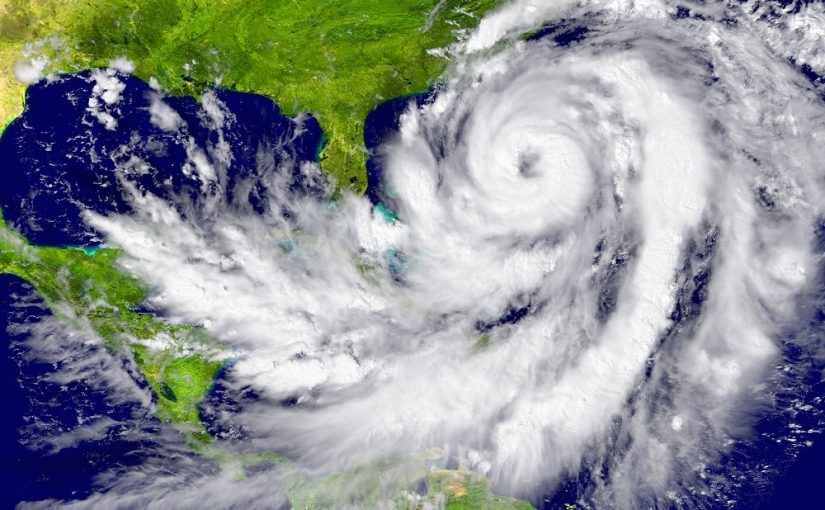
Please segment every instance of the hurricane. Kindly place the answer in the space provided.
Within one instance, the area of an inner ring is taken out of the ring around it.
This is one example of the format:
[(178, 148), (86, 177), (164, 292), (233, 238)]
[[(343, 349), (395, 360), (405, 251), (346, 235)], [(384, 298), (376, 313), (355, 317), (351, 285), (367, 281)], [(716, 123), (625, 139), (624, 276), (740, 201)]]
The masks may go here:
[[(84, 211), (79, 219), (108, 246), (122, 250), (118, 265), (152, 287), (145, 305), (173, 322), (199, 325), (229, 349), (208, 354), (226, 362), (220, 392), (235, 404), (207, 397), (203, 412), (229, 450), (280, 452), (313, 479), (385, 463), (438, 458), (489, 479), (492, 490), (549, 509), (567, 500), (578, 508), (755, 508), (755, 494), (776, 481), (791, 460), (821, 433), (822, 307), (825, 242), (825, 110), (823, 82), (825, 13), (821, 4), (752, 2), (687, 3), (611, 1), (549, 2), (514, 1), (488, 14), (455, 44), (434, 50), (451, 57), (448, 68), (431, 90), (391, 100), (391, 127), (365, 143), (371, 180), (364, 196), (340, 187), (314, 162), (295, 159), (292, 149), (311, 118), (294, 118), (292, 139), (272, 139), (254, 148), (258, 172), (246, 180), (231, 173), (241, 141), (223, 133), (239, 122), (219, 94), (208, 92), (198, 105), (201, 125), (211, 136), (199, 139), (161, 90), (144, 96), (153, 121), (187, 156), (180, 173), (193, 183), (189, 193), (168, 193), (139, 184), (147, 170), (139, 159), (157, 140), (133, 137), (118, 150), (115, 175), (124, 203), (118, 211)], [(135, 505), (186, 508), (191, 487), (209, 487), (221, 505), (276, 506), (287, 482), (270, 472), (242, 481), (183, 462), (175, 472), (149, 476), (153, 467), (113, 481), (111, 488), (69, 505), (100, 506), (125, 497)], [(129, 69), (91, 74), (92, 96), (80, 99), (96, 121), (118, 131), (117, 103)], [(104, 368), (74, 367), (74, 377), (91, 370), (134, 398), (151, 401), (108, 361)], [(172, 339), (157, 337), (146, 347), (165, 348)], [(255, 195), (258, 208), (237, 199)], [(339, 500), (338, 508), (360, 506)]]

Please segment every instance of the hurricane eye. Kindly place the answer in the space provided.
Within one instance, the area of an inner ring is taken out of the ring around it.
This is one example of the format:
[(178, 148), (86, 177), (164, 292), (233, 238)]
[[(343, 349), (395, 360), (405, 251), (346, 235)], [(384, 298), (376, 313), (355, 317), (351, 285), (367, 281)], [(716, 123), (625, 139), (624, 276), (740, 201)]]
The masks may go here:
[(517, 160), (517, 168), (519, 176), (528, 179), (533, 178), (538, 176), (541, 170), (538, 166), (541, 157), (536, 153), (532, 151), (526, 151), (519, 154)]

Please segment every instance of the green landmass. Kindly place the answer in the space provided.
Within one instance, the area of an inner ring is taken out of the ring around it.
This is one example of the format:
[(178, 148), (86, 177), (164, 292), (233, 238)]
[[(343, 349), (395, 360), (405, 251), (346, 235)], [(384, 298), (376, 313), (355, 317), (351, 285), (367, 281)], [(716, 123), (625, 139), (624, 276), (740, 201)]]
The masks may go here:
[[(336, 510), (342, 508), (394, 508), (400, 510), (420, 510), (442, 508), (446, 510), (533, 510), (532, 504), (517, 498), (497, 496), (491, 492), (489, 480), (462, 467), (453, 470), (434, 469), (434, 465), (445, 462), (442, 450), (433, 449), (421, 453), (400, 458), (387, 459), (381, 462), (314, 479), (308, 478), (283, 456), (269, 452), (239, 455), (227, 457), (221, 462), (225, 465), (233, 464), (241, 478), (246, 477), (243, 470), (266, 462), (275, 466), (281, 471), (281, 480), (293, 509), (323, 509)], [(413, 488), (420, 488), (423, 482), (427, 489), (421, 493)], [(565, 509), (576, 508), (569, 504)]]
[[(428, 477), (428, 483), (434, 495), (431, 499), (433, 503), (443, 503), (445, 510), (472, 510), (476, 509), (505, 510), (533, 510), (532, 504), (516, 498), (497, 496), (490, 491), (489, 480), (478, 474), (469, 471), (458, 469), (460, 470), (444, 470), (431, 472)], [(446, 501), (437, 501), (440, 496), (446, 496)]]
[[(226, 348), (202, 329), (186, 324), (173, 324), (150, 314), (133, 311), (146, 298), (148, 290), (144, 284), (121, 271), (116, 264), (120, 250), (35, 246), (6, 226), (0, 213), (0, 273), (14, 274), (29, 282), (47, 302), (54, 315), (75, 329), (93, 334), (112, 352), (130, 358), (146, 380), (156, 397), (154, 414), (160, 421), (170, 424), (182, 433), (193, 452), (212, 459), (241, 478), (245, 476), (245, 470), (263, 463), (273, 464), (280, 470), (283, 485), (294, 508), (308, 509), (367, 508), (393, 507), (410, 510), (437, 507), (451, 509), (525, 510), (532, 507), (525, 501), (493, 495), (485, 478), (465, 470), (429, 470), (427, 463), (434, 455), (414, 455), (382, 462), (316, 479), (308, 479), (287, 457), (271, 452), (236, 454), (226, 451), (206, 432), (197, 409), (226, 358)], [(430, 491), (421, 497), (411, 489), (419, 480), (426, 480)]]
[(12, 79), (12, 69), (22, 50), (51, 59), (44, 72), (64, 72), (107, 65), (110, 59), (125, 56), (136, 65), (134, 74), (146, 80), (153, 77), (171, 93), (196, 95), (214, 83), (236, 90), (260, 93), (273, 98), (287, 114), (309, 112), (316, 116), (329, 139), (321, 155), (323, 168), (359, 194), (366, 188), (363, 123), (368, 111), (389, 98), (420, 92), (433, 85), (446, 66), (447, 59), (427, 52), (454, 43), (457, 31), (474, 27), (482, 15), (498, 4), (501, 0), (292, 0), (270, 1), (229, 0), (221, 1), (187, 0), (0, 0), (0, 112), (7, 120), (19, 113), (24, 87)]
[[(485, 478), (465, 470), (429, 470), (427, 463), (434, 455), (415, 455), (386, 461), (310, 480), (287, 457), (271, 452), (240, 454), (227, 452), (205, 431), (197, 406), (206, 394), (226, 356), (225, 347), (200, 328), (184, 324), (173, 324), (149, 314), (132, 311), (146, 298), (148, 290), (142, 283), (119, 270), (116, 265), (119, 250), (104, 248), (94, 250), (66, 247), (46, 247), (30, 245), (24, 237), (8, 228), (0, 215), (0, 273), (14, 274), (29, 282), (43, 297), (54, 314), (75, 329), (93, 334), (113, 352), (130, 358), (143, 375), (156, 396), (155, 417), (180, 431), (193, 451), (215, 461), (241, 478), (245, 477), (245, 470), (264, 463), (271, 463), (280, 470), (282, 483), (294, 508), (309, 509), (366, 508), (394, 507), (409, 510), (438, 507), (454, 510), (467, 509), (522, 510), (533, 508), (525, 501), (493, 495)], [(430, 489), (425, 497), (412, 492), (413, 484), (425, 479)]]
[[(111, 59), (124, 56), (135, 64), (134, 74), (145, 80), (155, 78), (168, 93), (198, 95), (212, 85), (268, 95), (289, 115), (308, 112), (318, 117), (327, 142), (320, 156), (322, 166), (338, 183), (360, 193), (366, 188), (362, 124), (368, 112), (387, 98), (419, 92), (433, 85), (447, 63), (445, 56), (427, 52), (454, 42), (458, 31), (470, 28), (500, 0), (395, 1), (375, 0), (207, 1), (175, 0), (0, 0), (0, 131), (23, 110), (25, 86), (14, 78), (13, 68), (20, 58), (44, 58), (44, 73), (72, 72), (107, 65)], [(492, 495), (487, 479), (466, 470), (431, 470), (423, 456), (394, 459), (316, 479), (308, 479), (287, 457), (271, 452), (236, 454), (226, 452), (206, 431), (197, 410), (227, 356), (226, 347), (202, 329), (135, 311), (147, 296), (148, 287), (116, 266), (120, 250), (106, 248), (34, 246), (5, 224), (0, 211), (0, 273), (15, 274), (33, 285), (57, 318), (100, 339), (111, 352), (131, 359), (155, 395), (154, 416), (180, 431), (194, 452), (212, 459), (243, 478), (248, 468), (264, 463), (276, 465), (294, 508), (380, 507), (391, 501), (398, 509), (430, 508), (434, 505), (452, 509), (524, 509), (532, 507), (524, 501)], [(430, 491), (423, 497), (412, 491), (413, 483), (426, 480)], [(379, 208), (389, 222), (398, 219), (391, 211)]]
[(29, 244), (25, 238), (7, 227), (0, 216), (0, 273), (14, 274), (30, 283), (46, 301), (53, 314), (76, 329), (92, 333), (103, 341), (109, 350), (131, 358), (157, 397), (155, 415), (162, 421), (170, 423), (184, 434), (195, 449), (211, 441), (199, 417), (197, 406), (211, 386), (214, 377), (226, 357), (224, 347), (200, 329), (186, 324), (172, 324), (149, 314), (132, 311), (145, 300), (148, 290), (144, 284), (119, 270), (115, 264), (120, 251), (113, 249), (84, 250), (79, 248), (36, 246)]

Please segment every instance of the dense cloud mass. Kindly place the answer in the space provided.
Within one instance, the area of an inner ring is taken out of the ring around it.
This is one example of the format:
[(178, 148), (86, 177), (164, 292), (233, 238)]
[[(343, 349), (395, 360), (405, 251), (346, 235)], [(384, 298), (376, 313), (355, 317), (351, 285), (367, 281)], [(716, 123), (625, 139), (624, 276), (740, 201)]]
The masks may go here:
[[(191, 172), (202, 180), (204, 197), (194, 208), (134, 190), (131, 215), (87, 214), (87, 222), (124, 251), (123, 267), (155, 286), (148, 305), (173, 319), (202, 325), (232, 348), (234, 362), (223, 383), (233, 392), (254, 391), (261, 396), (226, 416), (226, 437), (243, 437), (243, 447), (284, 452), (310, 473), (319, 475), (436, 449), (490, 478), (496, 492), (527, 497), (538, 505), (572, 474), (586, 473), (577, 499), (583, 508), (734, 508), (747, 498), (749, 463), (730, 460), (760, 438), (753, 431), (760, 416), (808, 410), (800, 367), (790, 367), (789, 346), (818, 358), (822, 343), (811, 324), (821, 286), (825, 106), (810, 76), (824, 67), (822, 42), (813, 36), (825, 30), (821, 5), (788, 8), (750, 3), (699, 7), (616, 1), (606, 2), (515, 2), (482, 21), (479, 29), (449, 51), (456, 56), (440, 85), (426, 101), (410, 102), (395, 135), (373, 151), (383, 173), (374, 193), (385, 200), (378, 210), (367, 198), (348, 195), (317, 197), (295, 192), (272, 171), (266, 214), (225, 207), (221, 192), (232, 158), (225, 146), (191, 147)], [(211, 486), (239, 484), (233, 494), (276, 498), (277, 486), (258, 481), (234, 482), (212, 473)], [(177, 131), (182, 121), (160, 96), (152, 98), (152, 115), (163, 130)], [(204, 100), (213, 130), (232, 122), (213, 95)], [(147, 481), (140, 497), (171, 503), (180, 495)], [(791, 456), (808, 438), (800, 432), (781, 454)], [(321, 179), (316, 165), (301, 167), (306, 179)], [(130, 492), (135, 486), (125, 482), (111, 494)], [(531, 39), (516, 34), (546, 26)], [(100, 119), (116, 130), (116, 118)]]

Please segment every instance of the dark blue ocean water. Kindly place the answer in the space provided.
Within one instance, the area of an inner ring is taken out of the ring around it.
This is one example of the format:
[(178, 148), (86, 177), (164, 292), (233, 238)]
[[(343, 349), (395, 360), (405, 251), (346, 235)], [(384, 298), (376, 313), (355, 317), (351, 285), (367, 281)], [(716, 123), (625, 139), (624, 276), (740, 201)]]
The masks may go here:
[[(20, 501), (35, 501), (48, 498), (73, 499), (88, 497), (94, 489), (93, 478), (105, 472), (141, 465), (158, 445), (146, 440), (161, 424), (148, 416), (146, 410), (139, 402), (114, 399), (93, 381), (78, 379), (65, 384), (47, 379), (56, 370), (53, 364), (37, 357), (37, 346), (31, 343), (33, 333), (31, 329), (51, 317), (51, 313), (30, 286), (16, 276), (1, 274), (0, 282), (0, 392), (3, 396), (3, 418), (0, 422), (0, 481), (0, 508), (11, 508)], [(70, 433), (78, 428), (78, 416), (90, 419), (106, 417), (114, 421), (111, 427), (99, 436), (77, 441), (70, 440), (71, 445), (56, 452), (44, 439)], [(91, 345), (71, 352), (75, 359), (92, 356), (99, 347)], [(147, 433), (139, 440), (129, 438), (131, 428), (144, 429)], [(56, 342), (67, 342), (58, 329), (50, 340)], [(19, 328), (16, 332), (8, 331), (7, 326)]]
[[(144, 82), (130, 75), (115, 75), (125, 86), (120, 101), (112, 107), (118, 128), (109, 130), (87, 110), (94, 83), (89, 71), (75, 75), (62, 76), (54, 81), (41, 81), (27, 88), (25, 112), (10, 124), (0, 139), (0, 162), (2, 169), (0, 201), (6, 221), (35, 244), (89, 246), (99, 242), (98, 234), (83, 224), (80, 214), (84, 208), (103, 213), (128, 213), (130, 209), (124, 197), (124, 186), (119, 174), (135, 186), (176, 203), (185, 215), (188, 197), (196, 209), (204, 194), (220, 193), (227, 207), (250, 208), (260, 213), (272, 205), (267, 203), (267, 180), (283, 163), (292, 175), (289, 185), (299, 192), (321, 192), (301, 179), (300, 162), (315, 161), (322, 139), (321, 129), (314, 117), (306, 116), (298, 122), (284, 115), (273, 101), (263, 96), (217, 89), (213, 92), (223, 104), (228, 121), (222, 129), (216, 129), (207, 122), (205, 109), (192, 97), (164, 96), (163, 101), (183, 118), (183, 128), (173, 133), (152, 125), (149, 107), (155, 92)], [(187, 147), (194, 142), (216, 166), (223, 141), (230, 148), (232, 161), (219, 185), (203, 191), (201, 181), (194, 173), (188, 176), (181, 170), (187, 161)], [(147, 172), (118, 172), (117, 168), (133, 164), (136, 157), (149, 168)]]
[[(809, 315), (794, 329), (783, 332), (788, 339), (782, 342), (783, 362), (795, 368), (773, 389), (782, 388), (773, 397), (773, 406), (754, 409), (747, 418), (754, 424), (755, 434), (742, 440), (722, 457), (720, 466), (707, 468), (707, 476), (737, 479), (734, 487), (720, 492), (735, 502), (732, 508), (768, 510), (779, 508), (825, 508), (825, 440), (816, 438), (812, 447), (802, 447), (786, 441), (789, 436), (789, 424), (794, 423), (806, 429), (823, 429), (825, 425), (822, 415), (825, 404), (825, 383), (822, 379), (825, 363), (821, 356), (822, 339), (825, 335), (825, 265), (816, 287), (822, 291), (806, 298), (810, 301), (802, 307)], [(383, 180), (384, 155), (381, 146), (397, 135), (401, 115), (411, 107), (423, 105), (433, 100), (438, 90), (422, 94), (394, 98), (382, 104), (368, 115), (365, 125), (365, 144), (372, 154), (367, 163), (369, 184), (367, 195), (374, 205), (381, 204), (395, 211), (392, 191)], [(550, 510), (564, 508), (565, 503), (588, 500), (600, 479), (605, 479), (629, 445), (622, 420), (617, 418), (608, 452), (584, 460), (579, 470), (569, 473), (555, 490), (533, 502), (540, 508)], [(672, 317), (677, 327), (687, 325), (700, 317), (712, 271), (712, 258), (716, 232), (712, 232), (704, 243), (698, 243), (686, 259), (684, 270), (687, 277)], [(584, 40), (588, 28), (564, 23), (544, 28), (531, 36), (530, 40), (550, 38), (561, 47)], [(476, 325), (479, 332), (517, 322), (528, 314), (533, 304), (526, 298), (526, 303), (516, 303), (501, 317), (494, 321)], [(709, 502), (708, 498), (696, 493), (689, 505), (696, 508), (729, 508), (727, 504)], [(794, 405), (802, 401), (815, 409), (810, 413), (795, 412)], [(662, 340), (661, 349), (668, 348), (667, 342), (679, 342), (675, 333)], [(818, 248), (825, 254), (825, 226), (818, 229), (823, 240)]]
[[(220, 188), (207, 191), (221, 194), (225, 207), (248, 208), (260, 212), (274, 206), (266, 201), (268, 176), (273, 172), (290, 171), (290, 186), (297, 192), (314, 194), (322, 191), (302, 181), (299, 169), (301, 161), (314, 161), (323, 136), (312, 116), (299, 123), (283, 115), (269, 98), (217, 89), (213, 91), (234, 119), (219, 132), (203, 123), (204, 108), (191, 97), (164, 97), (164, 101), (179, 112), (186, 125), (180, 133), (168, 133), (152, 125), (148, 108), (152, 89), (132, 76), (117, 75), (127, 85), (117, 106), (118, 130), (106, 130), (86, 110), (91, 85), (88, 72), (30, 86), (25, 113), (11, 124), (0, 140), (0, 202), (7, 221), (37, 244), (93, 246), (99, 242), (98, 234), (84, 225), (79, 215), (84, 207), (101, 213), (130, 212), (116, 168), (135, 155), (153, 170), (145, 174), (128, 176), (124, 179), (175, 204), (191, 203), (196, 209), (203, 191), (201, 181), (179, 171), (188, 157), (182, 136), (190, 137), (207, 152), (218, 145), (221, 135), (229, 144), (233, 159)], [(134, 401), (119, 402), (93, 385), (80, 381), (63, 390), (43, 378), (54, 368), (26, 355), (27, 333), (6, 332), (5, 324), (35, 324), (51, 315), (26, 283), (4, 274), (0, 278), (0, 392), (6, 399), (2, 429), (1, 508), (23, 500), (83, 498), (95, 489), (95, 477), (111, 469), (142, 465), (158, 456), (159, 445), (127, 434), (111, 434), (79, 443), (55, 453), (23, 446), (34, 438), (25, 437), (31, 417), (41, 415), (70, 430), (79, 408), (88, 416), (106, 415), (149, 431), (160, 426)], [(822, 422), (803, 423), (806, 417), (785, 412), (797, 398), (821, 406), (825, 391), (821, 378), (823, 365), (813, 340), (825, 336), (825, 290), (810, 297), (807, 316), (795, 330), (787, 331), (782, 355), (797, 371), (784, 383), (785, 393), (776, 394), (775, 407), (754, 415), (758, 435), (730, 451), (715, 474), (725, 476), (751, 472), (763, 463), (778, 467), (777, 475), (742, 484), (739, 508), (819, 508), (825, 499), (824, 444), (817, 440), (812, 448), (793, 449), (774, 439), (786, 433), (790, 420), (821, 429)], [(368, 197), (392, 210), (393, 194), (382, 181), (383, 144), (396, 134), (400, 115), (412, 104), (421, 106), (438, 91), (386, 101), (366, 117), (365, 144), (372, 154), (368, 162)], [(610, 469), (609, 459), (593, 458), (568, 477), (543, 503), (546, 508), (555, 508), (590, 492), (594, 475)], [(205, 400), (203, 414), (211, 433), (228, 433), (216, 417), (224, 411), (238, 412), (255, 394), (231, 395), (230, 387), (217, 382), (215, 391)], [(692, 264), (675, 321), (692, 321), (700, 312), (704, 297), (702, 290), (713, 265)], [(566, 28), (549, 27), (534, 37), (553, 37), (559, 45), (573, 44), (588, 33), (574, 26)], [(497, 322), (479, 325), (480, 331), (518, 321), (530, 312), (531, 303), (518, 303)], [(615, 455), (622, 455), (622, 424), (617, 421)], [(243, 437), (243, 430), (230, 430), (232, 438)], [(825, 272), (820, 287), (825, 289)]]
[[(187, 143), (201, 148), (212, 160), (222, 141), (231, 149), (231, 164), (206, 194), (219, 195), (223, 207), (251, 210), (260, 213), (278, 205), (267, 202), (267, 185), (274, 173), (289, 172), (287, 184), (292, 192), (318, 196), (325, 192), (321, 183), (304, 181), (299, 166), (305, 162), (316, 162), (323, 134), (316, 120), (308, 115), (297, 121), (282, 114), (276, 103), (266, 97), (220, 89), (212, 91), (223, 106), (227, 122), (220, 130), (206, 122), (204, 108), (192, 97), (163, 96), (163, 100), (183, 118), (183, 127), (177, 132), (166, 132), (153, 125), (148, 107), (155, 92), (145, 83), (130, 75), (116, 74), (126, 87), (114, 109), (118, 124), (116, 130), (108, 130), (86, 110), (93, 85), (88, 72), (37, 83), (27, 90), (25, 111), (5, 131), (0, 141), (0, 204), (7, 222), (37, 245), (95, 246), (100, 240), (96, 232), (84, 224), (80, 212), (127, 213), (131, 211), (124, 195), (124, 181), (165, 199), (185, 214), (196, 212), (205, 190), (197, 176), (187, 176), (180, 170), (187, 160)], [(11, 331), (21, 324), (35, 325), (52, 315), (29, 285), (12, 275), (0, 275), (0, 391), (5, 398), (0, 469), (0, 508), (12, 508), (17, 502), (47, 499), (81, 499), (102, 488), (94, 484), (99, 475), (163, 460), (162, 447), (146, 437), (159, 436), (161, 426), (138, 401), (119, 401), (91, 382), (79, 380), (62, 387), (46, 380), (56, 367), (37, 358), (27, 344), (30, 333)], [(80, 441), (55, 453), (41, 442), (61, 429), (70, 435), (80, 417), (93, 418), (102, 416), (127, 425), (114, 425), (104, 436)], [(134, 156), (140, 158), (151, 170), (140, 175), (118, 175), (118, 168)], [(49, 426), (32, 429), (31, 423), (41, 421)], [(51, 341), (65, 341), (58, 332)]]
[(384, 204), (394, 211), (393, 202), (393, 191), (386, 186), (383, 177), (383, 168), (386, 156), (383, 145), (391, 141), (398, 134), (400, 118), (410, 107), (420, 107), (433, 99), (437, 91), (433, 90), (425, 93), (396, 97), (381, 103), (366, 116), (364, 124), (364, 143), (370, 154), (366, 164), (367, 168), (367, 188), (366, 195), (374, 205)]

